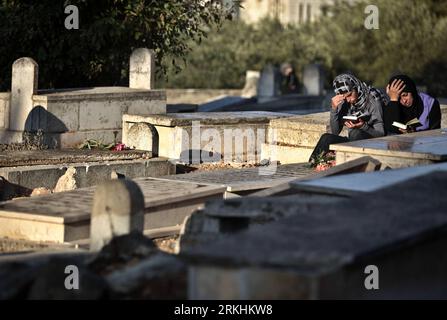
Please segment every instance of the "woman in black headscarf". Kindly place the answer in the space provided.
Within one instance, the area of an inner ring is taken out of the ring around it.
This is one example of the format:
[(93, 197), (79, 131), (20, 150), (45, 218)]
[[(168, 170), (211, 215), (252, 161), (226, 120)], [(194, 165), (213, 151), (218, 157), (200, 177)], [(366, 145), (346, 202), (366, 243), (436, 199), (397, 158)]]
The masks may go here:
[[(384, 109), (384, 116), (385, 128), (388, 134), (395, 134), (436, 129), (441, 128), (441, 115), (440, 104), (438, 100), (424, 93), (419, 93), (413, 80), (405, 75), (399, 75), (391, 78), (387, 87), (387, 91), (390, 101)], [(393, 122), (397, 122), (405, 124), (414, 119), (418, 119), (420, 124), (416, 127), (409, 127), (405, 130), (393, 126)]]
[[(385, 99), (381, 92), (361, 81), (351, 74), (341, 74), (334, 79), (333, 84), (335, 95), (332, 99), (330, 117), (331, 133), (324, 134), (320, 139), (309, 160), (310, 162), (314, 162), (317, 158), (329, 152), (330, 145), (345, 142), (372, 138), (384, 136), (384, 128), (382, 111)], [(348, 129), (348, 137), (343, 137), (339, 136), (339, 135), (345, 125)], [(346, 116), (355, 116), (359, 118), (356, 121), (343, 119)]]

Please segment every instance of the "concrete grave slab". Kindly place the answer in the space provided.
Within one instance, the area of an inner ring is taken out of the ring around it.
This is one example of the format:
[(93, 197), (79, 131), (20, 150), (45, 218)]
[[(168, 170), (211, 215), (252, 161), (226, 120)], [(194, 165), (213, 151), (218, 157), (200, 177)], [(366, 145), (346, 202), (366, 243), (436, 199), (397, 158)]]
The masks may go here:
[(195, 172), (186, 174), (171, 176), (160, 177), (159, 179), (164, 179), (168, 181), (182, 181), (194, 183), (199, 183), (209, 185), (216, 185), (225, 186), (227, 193), (240, 193), (253, 192), (297, 179), (306, 177), (313, 172), (313, 169), (309, 168), (307, 163), (300, 163), (298, 164), (293, 164), (277, 166), (256, 167), (245, 169), (231, 169), (205, 172)]
[[(0, 203), (0, 237), (38, 241), (48, 241), (60, 243), (89, 238), (90, 218), (95, 188), (91, 187), (57, 194), (32, 198), (26, 198)], [(142, 190), (145, 200), (145, 231), (155, 231), (162, 228), (175, 227), (179, 230), (185, 218), (203, 205), (206, 200), (222, 198), (226, 188), (218, 186), (210, 186), (194, 183), (166, 181), (162, 181), (150, 178), (143, 178), (134, 180)]]
[(43, 187), (49, 189), (53, 189), (61, 176), (64, 175), (68, 166), (73, 166), (77, 172), (74, 177), (76, 181), (77, 188), (84, 188), (94, 186), (109, 179), (113, 170), (125, 175), (128, 178), (156, 177), (165, 175), (174, 174), (176, 170), (175, 165), (165, 158), (154, 158), (150, 159), (138, 159), (118, 160), (91, 162), (63, 163), (51, 165), (35, 165), (7, 167), (0, 168), (0, 175), (10, 182), (32, 189)]
[[(266, 141), (268, 128), (270, 120), (289, 116), (288, 114), (268, 112), (246, 112), (219, 112), (209, 113), (203, 112), (145, 116), (123, 115), (123, 141), (126, 145), (129, 140), (129, 132), (134, 125), (140, 123), (146, 123), (154, 127), (158, 134), (158, 152), (159, 156), (178, 159), (183, 162), (199, 161), (214, 162), (222, 159), (226, 162), (237, 161), (260, 161), (261, 145)], [(191, 152), (198, 157), (192, 156)]]
[[(309, 210), (304, 206), (292, 206), (288, 203), (275, 205), (275, 210), (283, 213), (294, 212), (290, 217), (206, 244), (200, 243), (182, 252), (181, 256), (190, 263), (189, 278), (189, 299), (357, 299), (446, 298), (447, 254), (445, 250), (447, 243), (447, 197), (447, 172), (435, 172), (388, 188), (353, 198), (349, 202), (333, 203)], [(365, 268), (370, 265), (376, 265), (380, 272), (380, 290), (366, 290), (365, 285)]]
[(431, 165), (407, 168), (365, 173), (357, 173), (339, 176), (327, 177), (306, 181), (296, 181), (290, 182), (290, 187), (296, 191), (302, 191), (323, 194), (336, 194), (341, 195), (354, 196), (360, 193), (366, 193), (376, 191), (380, 189), (386, 188), (399, 183), (410, 180), (416, 177), (420, 177), (435, 171), (447, 171), (447, 163), (440, 163)]
[(330, 149), (336, 151), (336, 162), (340, 164), (345, 162), (362, 156), (369, 155), (380, 161), (386, 166), (393, 168), (398, 168), (442, 162), (447, 160), (447, 129), (440, 129), (401, 135), (395, 135), (372, 139), (332, 145)]

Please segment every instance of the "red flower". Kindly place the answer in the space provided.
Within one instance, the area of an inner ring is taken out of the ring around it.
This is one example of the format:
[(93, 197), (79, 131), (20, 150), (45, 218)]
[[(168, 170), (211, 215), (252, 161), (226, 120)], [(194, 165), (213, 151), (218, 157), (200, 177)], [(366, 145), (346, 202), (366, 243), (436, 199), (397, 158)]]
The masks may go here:
[(129, 149), (125, 146), (126, 145), (122, 143), (118, 143), (110, 150), (115, 151), (121, 151)]

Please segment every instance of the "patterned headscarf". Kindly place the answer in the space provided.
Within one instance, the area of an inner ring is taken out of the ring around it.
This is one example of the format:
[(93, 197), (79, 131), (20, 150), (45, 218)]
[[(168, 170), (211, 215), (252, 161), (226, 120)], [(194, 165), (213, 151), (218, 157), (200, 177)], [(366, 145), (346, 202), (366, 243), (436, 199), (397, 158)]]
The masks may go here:
[(358, 93), (358, 98), (354, 105), (356, 109), (360, 111), (365, 109), (367, 105), (370, 94), (374, 99), (385, 103), (386, 99), (382, 93), (378, 90), (372, 87), (361, 81), (353, 75), (349, 74), (341, 74), (334, 79), (333, 84), (335, 94), (345, 94), (354, 90)]

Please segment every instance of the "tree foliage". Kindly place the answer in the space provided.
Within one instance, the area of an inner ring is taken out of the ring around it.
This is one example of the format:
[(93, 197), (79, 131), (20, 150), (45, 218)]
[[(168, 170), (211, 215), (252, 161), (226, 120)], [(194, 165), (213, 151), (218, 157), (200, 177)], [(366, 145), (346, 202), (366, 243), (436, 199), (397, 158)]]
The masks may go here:
[(291, 62), (294, 66), (302, 65), (308, 60), (305, 55), (306, 51), (304, 42), (300, 41), (300, 36), (296, 27), (292, 26), (283, 26), (278, 21), (266, 19), (257, 25), (248, 25), (242, 22), (228, 22), (219, 30), (214, 32), (198, 46), (195, 46), (187, 58), (185, 68), (181, 73), (177, 74), (171, 70), (168, 77), (167, 86), (171, 87), (220, 88), (241, 88), (244, 84), (246, 70), (261, 70), (267, 64), (279, 65), (284, 62)]
[(286, 61), (291, 61), (299, 72), (305, 64), (317, 62), (324, 65), (329, 78), (333, 78), (337, 73), (348, 71), (353, 72), (366, 81), (383, 88), (393, 73), (402, 72), (414, 77), (418, 84), (428, 86), (430, 93), (447, 96), (447, 0), (395, 0), (376, 0), (374, 4), (379, 8), (379, 30), (369, 30), (364, 27), (366, 15), (364, 10), (370, 1), (358, 2), (353, 5), (341, 1), (327, 8), (328, 14), (316, 22), (299, 27), (290, 26), (282, 27), (278, 22), (265, 20), (254, 26), (248, 26), (242, 23), (228, 23), (220, 30), (213, 33), (200, 46), (196, 46), (188, 57), (186, 69), (178, 75), (171, 73), (168, 86), (179, 87), (226, 88), (239, 88), (243, 85), (245, 70), (260, 70), (268, 63), (279, 64)]
[[(217, 0), (204, 1), (200, 0), (41, 0), (1, 0), (0, 6), (0, 71), (2, 75), (0, 82), (2, 89), (8, 89), (10, 84), (11, 64), (18, 58), (25, 56), (34, 58), (40, 65), (39, 86), (48, 88), (59, 87), (73, 87), (93, 85), (111, 85), (126, 84), (128, 77), (128, 60), (133, 48), (146, 47), (155, 49), (161, 72), (167, 64), (165, 57), (170, 56), (169, 64), (174, 66), (185, 57), (190, 49), (191, 41), (199, 41), (206, 36), (212, 27), (219, 26), (223, 20), (231, 17), (230, 11), (223, 8)], [(79, 8), (80, 30), (68, 30), (63, 26), (67, 16), (63, 11), (67, 5), (75, 5)]]

